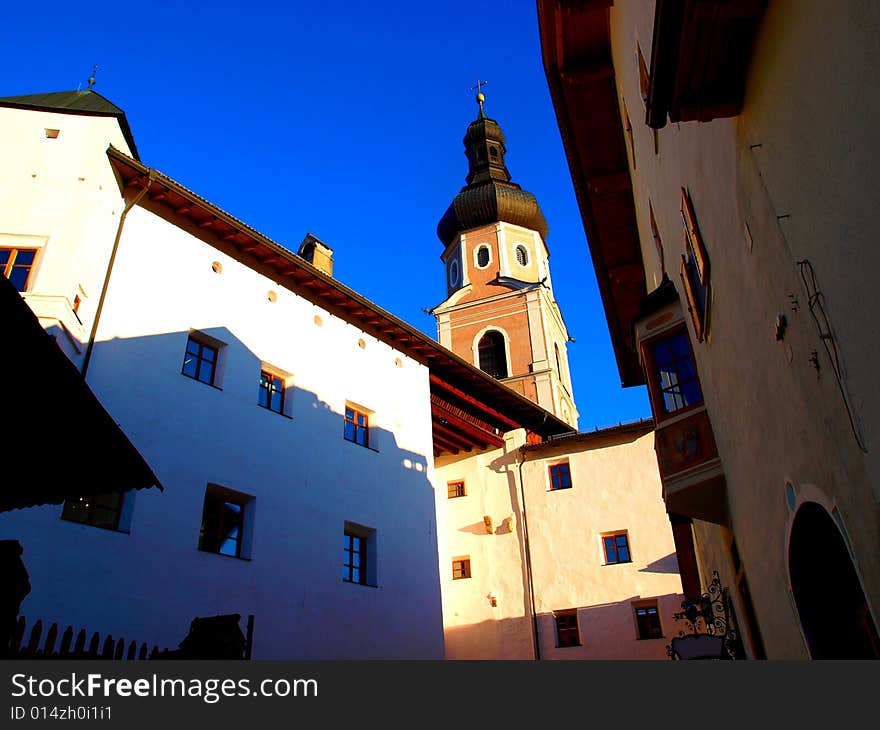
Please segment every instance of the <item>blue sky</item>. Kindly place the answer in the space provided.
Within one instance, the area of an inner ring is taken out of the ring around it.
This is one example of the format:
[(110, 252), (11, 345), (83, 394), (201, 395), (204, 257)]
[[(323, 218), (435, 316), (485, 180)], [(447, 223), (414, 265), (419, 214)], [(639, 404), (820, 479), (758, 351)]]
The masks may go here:
[(433, 338), (437, 336), (434, 318), (424, 312), (442, 301), (446, 292), (435, 225), (464, 182), (467, 166), (461, 141), (468, 123), (477, 115), (472, 85), (485, 78), (486, 113), (500, 123), (507, 139), (507, 164), (513, 180), (536, 195), (550, 226), (548, 242), (555, 294), (573, 338), (568, 350), (582, 431), (651, 415), (644, 387), (621, 389), (587, 245), (542, 65), (535, 0), (479, 1), (446, 0), (435, 4), (379, 2), (199, 3), (63, 3), (51, 1), (7, 6), (0, 35), (6, 61), (0, 69), (0, 96), (84, 88), (94, 65), (99, 65), (94, 89), (125, 110), (143, 160), (294, 251), (309, 231), (333, 247), (336, 278)]

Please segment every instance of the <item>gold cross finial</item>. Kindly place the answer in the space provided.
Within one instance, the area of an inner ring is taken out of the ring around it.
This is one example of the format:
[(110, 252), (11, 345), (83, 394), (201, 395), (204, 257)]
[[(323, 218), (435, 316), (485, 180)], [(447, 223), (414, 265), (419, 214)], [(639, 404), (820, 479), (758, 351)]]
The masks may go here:
[(478, 78), (477, 82), (475, 86), (471, 87), (471, 91), (477, 90), (476, 100), (480, 108), (480, 113), (483, 114), (483, 104), (485, 100), (485, 97), (481, 90), (481, 87), (488, 84), (488, 82)]

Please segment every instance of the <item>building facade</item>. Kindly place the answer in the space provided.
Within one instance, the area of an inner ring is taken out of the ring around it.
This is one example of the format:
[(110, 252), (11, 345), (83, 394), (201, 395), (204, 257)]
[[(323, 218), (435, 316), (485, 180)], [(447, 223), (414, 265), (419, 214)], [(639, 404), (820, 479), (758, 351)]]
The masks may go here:
[(696, 601), (717, 571), (731, 598), (749, 657), (790, 658), (880, 657), (876, 626), (880, 599), (880, 483), (878, 393), (872, 382), (879, 361), (874, 290), (878, 260), (874, 189), (880, 99), (869, 79), (877, 61), (877, 11), (862, 4), (821, 5), (790, 2), (663, 2), (624, 0), (615, 3), (538, 1), (544, 64), (583, 219), (624, 386), (647, 384), (656, 423), (656, 447), (666, 506), (675, 532), (685, 592)]
[(441, 528), (440, 560), (447, 659), (666, 659), (666, 648), (681, 629), (674, 617), (683, 600), (673, 538), (664, 511), (653, 449), (651, 421), (567, 436), (534, 445), (508, 438), (503, 448), (469, 458), (442, 457), (436, 461), (436, 476), (449, 495), (439, 517)]
[[(440, 561), (447, 657), (459, 659), (654, 659), (666, 657), (666, 646), (679, 629), (673, 617), (683, 599), (670, 526), (664, 512), (656, 463), (651, 448), (652, 421), (540, 443), (527, 443), (522, 432), (506, 434), (503, 445), (477, 453), (446, 453), (435, 459), (439, 495), (445, 486), (448, 499), (439, 507)], [(546, 223), (534, 196), (512, 183), (505, 163), (505, 139), (497, 122), (484, 116), (484, 95), (478, 94), (479, 116), (468, 126), (464, 141), (469, 170), (466, 182), (438, 224), (449, 296), (435, 311), (440, 343), (571, 424), (578, 418), (566, 358), (568, 334), (551, 285)]]
[[(5, 273), (155, 472), (165, 490), (92, 495), (0, 516), (2, 534), (20, 541), (33, 589), (20, 610), (32, 621), (67, 623), (173, 648), (195, 617), (229, 613), (255, 617), (252, 658), (440, 658), (444, 654), (434, 483), (435, 426), (466, 448), (497, 446), (501, 430), (532, 429), (536, 438), (569, 430), (568, 426), (332, 279), (332, 251), (312, 235), (306, 237), (298, 257), (139, 160), (121, 110), (90, 90), (0, 100), (4, 160), (0, 240)], [(66, 466), (75, 473), (103, 459), (97, 442)], [(69, 413), (69, 429), (77, 429), (77, 413)]]
[[(577, 417), (566, 357), (567, 332), (550, 284), (546, 224), (533, 197), (508, 180), (501, 129), (481, 111), (465, 139), (471, 173), (440, 226), (450, 297), (438, 308), (439, 344), (334, 280), (332, 249), (309, 233), (295, 254), (140, 160), (123, 112), (92, 90), (0, 99), (1, 153), (10, 161), (1, 178), (0, 245), (3, 271), (149, 465), (165, 489), (89, 494), (50, 505), (0, 514), (0, 537), (20, 540), (32, 587), (20, 610), (32, 622), (69, 624), (173, 648), (195, 617), (236, 614), (253, 618), (253, 659), (481, 658), (486, 659), (663, 658), (683, 596), (650, 445), (651, 421), (575, 436), (571, 426)], [(100, 442), (67, 459), (66, 468), (82, 477), (106, 459)], [(473, 216), (490, 197), (497, 203), (490, 213)], [(44, 439), (50, 455), (58, 435)]]

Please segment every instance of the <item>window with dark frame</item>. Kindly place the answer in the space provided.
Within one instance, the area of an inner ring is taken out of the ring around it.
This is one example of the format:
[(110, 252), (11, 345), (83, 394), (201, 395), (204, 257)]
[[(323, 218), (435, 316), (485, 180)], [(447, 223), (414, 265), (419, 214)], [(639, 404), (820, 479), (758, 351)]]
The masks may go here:
[(453, 580), (466, 579), (471, 578), (471, 566), (469, 558), (457, 558), (452, 561), (452, 574)]
[(284, 378), (268, 370), (261, 370), (258, 397), (258, 404), (267, 409), (280, 414), (284, 413), (284, 406), (286, 386)]
[(369, 447), (369, 415), (350, 405), (346, 405), (344, 419), (344, 436), (345, 440), (367, 447)]
[(378, 588), (376, 530), (358, 523), (346, 520), (343, 524), (343, 582)]
[(628, 536), (626, 532), (602, 536), (602, 541), (605, 560), (605, 565), (631, 562), (630, 549), (628, 543)]
[(62, 510), (61, 518), (65, 520), (91, 526), (118, 531), (124, 498), (124, 493), (113, 492), (72, 498), (65, 500)]
[(191, 334), (187, 342), (185, 356), (182, 369), (182, 374), (212, 386), (215, 383), (218, 349), (201, 341)]
[(578, 622), (577, 611), (573, 609), (572, 610), (558, 611), (554, 613), (557, 637), (557, 647), (562, 648), (566, 647), (581, 646)]
[(653, 639), (662, 638), (662, 630), (657, 605), (655, 604), (635, 606), (635, 610), (639, 639)]
[(31, 272), (36, 258), (37, 249), (13, 248), (0, 248), (0, 268), (3, 274), (19, 292), (27, 291)]
[(570, 466), (568, 462), (562, 462), (562, 463), (550, 465), (549, 468), (550, 490), (553, 491), (563, 489), (567, 489), (572, 487), (572, 483), (570, 471)]
[(490, 251), (488, 246), (482, 246), (477, 249), (477, 264), (479, 268), (484, 268), (489, 265), (490, 261)]
[(656, 390), (658, 404), (667, 415), (693, 405), (701, 403), (703, 399), (693, 356), (687, 334), (682, 329), (667, 336), (649, 343), (654, 375), (653, 385)]
[(343, 568), (343, 581), (360, 584), (367, 584), (367, 538), (346, 529), (344, 533)]
[(465, 483), (462, 481), (457, 481), (453, 482), (448, 482), (448, 498), (453, 499), (451, 498), (465, 497)]
[(238, 558), (242, 558), (243, 536), (245, 527), (246, 507), (251, 498), (233, 493), (229, 490), (214, 489), (210, 484), (205, 495), (199, 541), (199, 550)]

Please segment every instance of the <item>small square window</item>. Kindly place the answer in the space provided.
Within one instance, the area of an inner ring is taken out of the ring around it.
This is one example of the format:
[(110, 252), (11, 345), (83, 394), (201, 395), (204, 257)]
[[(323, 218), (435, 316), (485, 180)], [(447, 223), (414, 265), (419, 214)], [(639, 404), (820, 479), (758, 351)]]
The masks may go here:
[(253, 518), (253, 497), (213, 484), (209, 484), (206, 490), (199, 541), (199, 550), (239, 558), (250, 558), (249, 533)]
[(550, 465), (549, 470), (550, 490), (553, 491), (563, 489), (567, 489), (572, 487), (572, 483), (570, 471), (570, 467), (568, 462), (563, 462), (558, 464)]
[(343, 547), (343, 582), (374, 586), (377, 586), (376, 563), (376, 530), (346, 520), (344, 524)]
[(258, 404), (268, 410), (281, 414), (285, 414), (286, 383), (286, 379), (277, 373), (266, 369), (261, 369), (258, 396)]
[(219, 347), (202, 339), (195, 334), (190, 334), (187, 341), (185, 355), (182, 368), (182, 374), (210, 385), (216, 385)]
[(0, 248), (0, 270), (5, 277), (9, 279), (19, 292), (27, 292), (32, 270), (36, 259), (37, 249), (13, 248)]
[(471, 565), (469, 557), (453, 558), (452, 565), (452, 574), (453, 580), (466, 579), (471, 578)]
[(605, 560), (605, 564), (614, 564), (631, 562), (630, 549), (628, 543), (628, 534), (625, 532), (602, 535), (602, 541)]
[(61, 518), (76, 523), (117, 531), (122, 530), (121, 521), (126, 494), (119, 492), (108, 493), (77, 497), (65, 500), (62, 510)]
[(466, 496), (464, 481), (448, 482), (448, 499), (457, 498)]
[(351, 404), (346, 404), (345, 408), (344, 423), (344, 436), (345, 440), (370, 448), (370, 415), (365, 411)]
[(579, 631), (577, 612), (574, 608), (569, 610), (560, 611), (554, 612), (557, 636), (557, 647), (563, 648), (564, 647), (581, 646)]
[(662, 630), (656, 601), (652, 603), (634, 606), (638, 631), (638, 639), (653, 639), (662, 638)]

